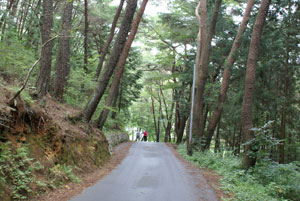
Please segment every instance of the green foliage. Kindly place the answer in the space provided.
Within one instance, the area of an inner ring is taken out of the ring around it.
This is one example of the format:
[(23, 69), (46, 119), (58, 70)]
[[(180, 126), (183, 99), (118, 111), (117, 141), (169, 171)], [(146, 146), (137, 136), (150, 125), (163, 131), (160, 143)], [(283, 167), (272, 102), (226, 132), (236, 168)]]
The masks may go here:
[(273, 190), (269, 192), (272, 196), (281, 197), (291, 200), (300, 200), (299, 196), (300, 192), (300, 167), (294, 163), (284, 164), (279, 164), (276, 162), (269, 161), (265, 162), (261, 162), (257, 164), (256, 168), (252, 170), (253, 172), (253, 176), (262, 184), (271, 188)]
[(66, 102), (71, 105), (78, 107), (84, 107), (86, 104), (88, 100), (88, 96), (92, 93), (96, 84), (93, 80), (93, 75), (91, 74), (86, 74), (82, 68), (78, 69), (72, 69), (69, 77), (68, 84), (65, 96), (64, 97)]
[(55, 175), (56, 179), (59, 179), (61, 183), (61, 184), (67, 181), (74, 182), (72, 183), (77, 183), (81, 182), (81, 181), (80, 177), (76, 176), (73, 171), (73, 167), (70, 165), (62, 164), (58, 164), (51, 168), (50, 167), (50, 172)]
[(209, 152), (194, 152), (193, 156), (188, 156), (186, 153), (186, 146), (182, 144), (178, 146), (178, 152), (186, 159), (193, 162), (193, 164), (202, 168), (207, 168), (215, 170), (224, 177), (221, 180), (222, 187), (225, 192), (233, 192), (234, 196), (233, 200), (244, 201), (255, 201), (290, 200), (299, 200), (300, 188), (300, 170), (298, 166), (292, 163), (288, 164), (279, 164), (274, 162), (264, 161), (260, 161), (256, 167), (250, 170), (250, 174), (245, 174), (244, 170), (241, 167), (241, 159), (229, 153), (224, 155), (216, 154)]
[[(258, 150), (258, 152), (249, 152), (249, 155), (251, 155), (259, 160), (263, 160), (270, 159), (270, 157), (271, 153), (268, 150), (273, 147), (278, 145), (283, 141), (277, 140), (278, 139), (272, 137), (271, 133), (271, 129), (270, 129), (273, 122), (274, 121), (270, 121), (260, 128), (252, 128), (251, 130), (254, 132), (255, 138), (243, 144), (245, 145), (249, 145), (251, 146), (253, 150)], [(264, 147), (264, 149), (259, 149), (262, 147)]]
[[(21, 146), (20, 148), (14, 149), (10, 142), (0, 144), (0, 179), (1, 177), (0, 184), (2, 186), (9, 185), (12, 189), (12, 198), (15, 200), (26, 200), (31, 193), (32, 195), (32, 184), (36, 181), (33, 173), (35, 170), (39, 170), (43, 168), (39, 162), (33, 162), (33, 159), (29, 157), (29, 149), (25, 146)], [(0, 198), (3, 196), (0, 191)]]
[[(30, 89), (31, 90), (36, 88), (33, 87), (29, 89), (24, 88), (26, 89), (22, 91), (22, 98), (28, 103), (33, 104), (34, 102), (33, 98), (32, 97), (29, 93)], [(15, 94), (19, 89), (19, 87), (15, 86), (10, 87), (10, 88)]]
[(1, 57), (0, 62), (0, 74), (5, 77), (9, 80), (16, 78), (20, 80), (24, 79), (29, 69), (34, 62), (35, 60), (35, 55), (32, 49), (25, 48), (25, 44), (21, 41), (11, 39), (8, 43), (8, 41), (1, 41), (0, 44), (0, 53)]

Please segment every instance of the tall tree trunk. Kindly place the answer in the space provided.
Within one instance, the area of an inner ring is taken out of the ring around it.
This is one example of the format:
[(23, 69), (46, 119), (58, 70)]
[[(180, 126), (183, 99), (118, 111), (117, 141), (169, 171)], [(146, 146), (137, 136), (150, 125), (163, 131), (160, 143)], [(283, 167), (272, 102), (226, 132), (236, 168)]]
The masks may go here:
[(101, 54), (99, 60), (98, 66), (96, 72), (95, 77), (97, 80), (99, 76), (102, 69), (103, 63), (105, 59), (107, 53), (110, 45), (112, 41), (119, 17), (122, 10), (123, 6), (125, 0), (120, 0), (120, 3), (113, 20), (109, 35), (108, 36), (105, 44), (102, 50), (101, 49)]
[(58, 52), (55, 67), (55, 78), (54, 82), (53, 93), (54, 97), (60, 101), (63, 101), (64, 89), (67, 83), (67, 79), (69, 75), (70, 69), (70, 36), (72, 20), (73, 1), (66, 1), (64, 7), (62, 21), (61, 35), (58, 41)]
[[(165, 135), (164, 142), (170, 142), (171, 140), (171, 135), (172, 121), (174, 108), (175, 104), (174, 98), (174, 94), (175, 92), (173, 88), (172, 91), (172, 102), (170, 111), (168, 111), (168, 107), (166, 101), (165, 96), (161, 87), (160, 86), (160, 90), (162, 97), (162, 98), (165, 108), (166, 117), (167, 121), (167, 125), (165, 129)], [(172, 67), (172, 71), (171, 69), (172, 75), (173, 75), (175, 71), (175, 66), (176, 62), (174, 57), (174, 61)]]
[[(119, 95), (119, 91), (114, 98), (112, 106), (114, 108), (116, 108)], [(117, 112), (115, 111), (113, 111), (111, 115), (111, 118), (115, 120), (117, 115)]]
[(12, 9), (10, 11), (10, 15), (13, 17), (15, 17), (17, 13), (18, 8), (19, 0), (14, 0), (12, 1), (13, 5), (12, 3)]
[(170, 136), (172, 125), (173, 112), (175, 103), (174, 100), (174, 89), (172, 89), (172, 100), (171, 109), (169, 112), (168, 110), (166, 102), (162, 89), (160, 89), (161, 91), (162, 96), (164, 105), (166, 110), (167, 125), (165, 131), (165, 137), (164, 141), (166, 142), (170, 142), (171, 139)]
[[(282, 141), (280, 145), (280, 154), (279, 163), (285, 163), (285, 148), (286, 130), (286, 112), (288, 104), (287, 102), (288, 96), (288, 92), (289, 74), (288, 68), (289, 64), (289, 49), (287, 46), (286, 55), (285, 65), (284, 84), (284, 88), (283, 93), (285, 98), (284, 101), (283, 107), (281, 113), (281, 119), (280, 134), (280, 138)], [(288, 39), (287, 41), (289, 41)]]
[[(22, 22), (21, 23), (19, 30), (19, 40), (23, 39), (22, 38), (22, 37), (24, 30), (25, 25), (27, 18), (27, 17), (31, 3), (31, 0), (29, 0), (29, 3), (28, 1), (26, 8), (25, 6), (25, 11)], [(34, 2), (34, 0), (32, 3), (33, 6)]]
[(233, 151), (234, 151), (236, 142), (236, 126), (234, 123), (234, 129), (232, 141), (232, 145), (231, 146)]
[[(202, 40), (203, 34), (200, 35), (201, 39), (200, 43), (202, 48), (198, 48), (197, 52), (201, 50), (201, 54), (197, 55), (201, 57), (196, 59), (196, 70), (195, 91), (193, 113), (194, 114), (193, 121), (192, 133), (197, 135), (200, 139), (203, 135), (204, 129), (203, 102), (203, 97), (205, 86), (206, 81), (208, 76), (208, 69), (210, 53), (212, 39), (215, 33), (215, 29), (218, 15), (220, 6), (221, 6), (222, 0), (216, 0), (213, 14), (208, 32), (206, 38)], [(206, 0), (201, 0), (200, 7), (201, 13), (201, 26), (207, 23), (203, 23), (202, 21), (206, 20), (206, 15), (207, 11), (206, 6)], [(203, 29), (206, 33), (207, 27), (201, 27), (201, 32)]]
[(88, 32), (89, 28), (88, 15), (88, 0), (84, 0), (84, 10), (85, 20), (84, 37), (84, 69), (86, 73), (88, 70), (87, 66), (88, 64)]
[[(187, 119), (189, 118), (189, 114), (188, 112), (186, 113), (186, 105), (181, 103), (180, 104), (181, 100), (179, 100), (184, 98), (184, 89), (180, 90), (182, 91), (177, 91), (175, 96), (177, 97), (176, 103), (175, 124), (175, 130), (177, 138), (176, 143), (178, 144), (182, 142), (183, 137), (186, 124)], [(185, 86), (184, 82), (182, 85)]]
[(110, 88), (109, 93), (109, 94), (106, 100), (105, 106), (101, 112), (96, 122), (97, 127), (101, 130), (102, 130), (105, 124), (107, 118), (110, 111), (109, 107), (110, 107), (114, 100), (117, 100), (118, 89), (119, 85), (116, 86), (115, 82), (114, 84), (113, 82)]
[[(200, 115), (199, 111), (202, 111), (202, 105), (200, 105), (200, 103), (201, 95), (199, 90), (200, 84), (200, 78), (201, 70), (200, 59), (202, 56), (204, 46), (207, 35), (207, 4), (206, 0), (200, 0), (196, 8), (196, 12), (195, 13), (198, 21), (199, 27), (198, 35), (197, 40), (197, 46), (196, 63), (196, 67), (195, 88), (195, 92), (194, 101), (193, 112), (192, 133), (194, 135), (198, 135), (196, 136), (201, 137), (200, 134), (200, 124), (202, 112)], [(199, 8), (200, 10), (201, 15), (199, 15)]]
[(154, 126), (156, 135), (157, 137), (159, 133), (157, 123), (156, 125), (156, 120), (155, 105), (155, 101), (153, 95), (152, 86), (150, 86), (151, 99), (152, 109), (153, 118)]
[(11, 19), (11, 21), (14, 21), (15, 16), (16, 16), (19, 0), (11, 0), (7, 2), (7, 10), (4, 14), (1, 20), (3, 19), (2, 24), (1, 22), (2, 26), (2, 36), (1, 40), (5, 39), (3, 38), (5, 37), (3, 37), (6, 31), (7, 19), (7, 15), (9, 11), (9, 16)]
[[(138, 29), (139, 24), (143, 15), (145, 8), (147, 4), (148, 0), (143, 0), (143, 1), (136, 17), (135, 21), (133, 22), (131, 30), (127, 40), (124, 46), (124, 48), (117, 64), (116, 70), (115, 72), (113, 81), (110, 88), (108, 96), (105, 104), (107, 108), (111, 107), (113, 101), (113, 97), (115, 97), (118, 92), (118, 88), (124, 71), (127, 58), (129, 54), (130, 50), (132, 44)], [(101, 113), (98, 119), (99, 125), (97, 122), (97, 125), (101, 128), (103, 128), (105, 122), (108, 115), (109, 111), (108, 109), (104, 108)]]
[[(249, 52), (248, 56), (246, 73), (245, 84), (245, 89), (242, 107), (241, 119), (242, 131), (245, 142), (248, 142), (255, 138), (254, 134), (250, 129), (253, 128), (252, 117), (252, 109), (254, 92), (255, 88), (256, 70), (256, 65), (258, 58), (260, 41), (261, 35), (267, 14), (270, 3), (271, 0), (262, 0), (254, 26), (251, 39)], [(247, 171), (249, 167), (255, 166), (256, 160), (256, 152), (259, 150), (250, 144), (245, 146), (245, 154), (243, 162), (243, 166)]]
[(225, 64), (225, 68), (223, 74), (222, 83), (217, 102), (217, 106), (214, 111), (210, 119), (209, 118), (209, 123), (207, 128), (205, 149), (208, 149), (211, 142), (211, 139), (214, 133), (214, 131), (217, 125), (220, 120), (223, 109), (223, 108), (222, 104), (225, 102), (226, 98), (227, 91), (229, 87), (230, 75), (230, 71), (236, 59), (235, 54), (236, 50), (240, 47), (242, 37), (245, 30), (247, 26), (250, 16), (251, 11), (254, 4), (254, 0), (248, 0), (244, 15), (241, 23), (238, 30), (236, 37), (234, 41), (229, 55)]
[[(33, 36), (36, 30), (38, 30), (40, 18), (39, 16), (41, 4), (41, 0), (38, 0), (36, 4), (36, 6), (34, 10), (32, 5), (32, 11), (30, 11), (34, 13), (34, 15), (31, 14), (29, 19), (29, 23), (27, 23), (27, 25), (26, 29), (24, 33), (27, 33), (27, 44), (31, 44), (36, 47), (37, 47), (37, 45), (33, 43), (35, 43), (34, 38)], [(34, 17), (34, 16), (35, 14), (35, 16), (37, 19), (35, 22)]]
[(220, 152), (220, 121), (219, 121), (217, 130), (215, 138), (215, 142), (214, 153)]
[(178, 144), (182, 142), (185, 128), (187, 119), (188, 119), (188, 115), (182, 114), (179, 113), (178, 121), (180, 122), (177, 123), (177, 127), (178, 126), (176, 130), (177, 138), (176, 143)]
[(46, 45), (42, 47), (41, 58), (40, 66), (39, 71), (38, 78), (36, 83), (39, 100), (45, 97), (48, 92), (50, 83), (51, 69), (52, 55), (53, 41), (51, 41), (47, 43), (50, 39), (53, 26), (53, 0), (43, 0), (43, 7), (42, 20), (43, 24), (41, 28), (42, 30), (42, 35), (41, 33), (42, 40), (42, 44)]
[(21, 3), (18, 14), (16, 21), (16, 31), (19, 32), (23, 19), (25, 11), (26, 3), (24, 0), (22, 3), (21, 1)]
[(14, 0), (9, 0), (11, 1), (7, 1), (7, 4), (6, 9), (2, 15), (1, 19), (0, 20), (0, 30), (5, 23), (6, 19), (6, 18), (12, 7)]
[(89, 102), (84, 110), (84, 119), (87, 123), (88, 122), (90, 121), (103, 95), (105, 91), (109, 81), (113, 73), (117, 63), (119, 59), (125, 43), (126, 41), (127, 36), (130, 29), (132, 20), (134, 15), (137, 4), (137, 0), (128, 0), (126, 8), (125, 16), (124, 16), (119, 32), (111, 54), (100, 77), (100, 80), (98, 81), (98, 85), (95, 90), (92, 98)]
[(162, 103), (160, 95), (160, 93), (158, 93), (159, 110), (159, 116), (158, 116), (159, 118), (157, 120), (158, 129), (158, 133), (157, 137), (156, 142), (160, 142), (161, 132), (162, 125), (161, 124), (161, 119), (163, 119), (162, 108)]

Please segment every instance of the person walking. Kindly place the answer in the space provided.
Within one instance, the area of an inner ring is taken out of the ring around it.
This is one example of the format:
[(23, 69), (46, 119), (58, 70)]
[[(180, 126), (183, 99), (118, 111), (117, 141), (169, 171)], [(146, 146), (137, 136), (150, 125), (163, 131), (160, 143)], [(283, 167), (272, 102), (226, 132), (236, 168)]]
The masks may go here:
[(136, 141), (140, 141), (140, 133), (139, 130), (136, 134)]
[(145, 141), (146, 143), (147, 139), (147, 131), (145, 130), (144, 132), (143, 141)]

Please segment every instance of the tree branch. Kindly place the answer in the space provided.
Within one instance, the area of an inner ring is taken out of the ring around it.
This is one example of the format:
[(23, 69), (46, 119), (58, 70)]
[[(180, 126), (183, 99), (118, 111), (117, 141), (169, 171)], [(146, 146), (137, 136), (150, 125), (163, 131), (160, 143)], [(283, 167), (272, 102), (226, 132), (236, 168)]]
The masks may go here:
[[(33, 64), (29, 70), (27, 74), (26, 78), (23, 85), (22, 86), (15, 94), (11, 100), (8, 102), (12, 103), (13, 103), (13, 102), (21, 93), (25, 88), (29, 80), (31, 73), (36, 65), (38, 64), (41, 59), (41, 55)], [(56, 36), (55, 36), (47, 41), (43, 44), (41, 49), (43, 49), (46, 44), (47, 44), (58, 37), (60, 36), (58, 35)]]

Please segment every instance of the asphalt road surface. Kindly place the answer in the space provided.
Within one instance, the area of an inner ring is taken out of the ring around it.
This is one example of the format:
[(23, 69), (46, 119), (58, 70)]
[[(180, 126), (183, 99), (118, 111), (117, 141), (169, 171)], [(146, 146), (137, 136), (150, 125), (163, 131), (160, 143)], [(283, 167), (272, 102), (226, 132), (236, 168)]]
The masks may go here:
[(215, 193), (208, 185), (199, 172), (195, 172), (195, 170), (189, 170), (172, 152), (164, 143), (140, 142), (135, 142), (132, 146), (127, 157), (123, 160), (121, 164), (108, 175), (93, 186), (86, 189), (80, 194), (69, 201), (200, 201), (204, 200), (211, 201), (216, 201), (218, 200)]

